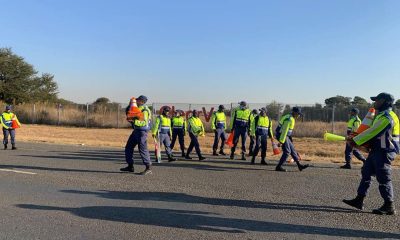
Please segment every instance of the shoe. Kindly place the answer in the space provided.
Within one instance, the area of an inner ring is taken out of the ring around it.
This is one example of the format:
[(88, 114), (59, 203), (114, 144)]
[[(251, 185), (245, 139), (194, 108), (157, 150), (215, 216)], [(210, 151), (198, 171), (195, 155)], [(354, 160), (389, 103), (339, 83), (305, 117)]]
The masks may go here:
[(219, 156), (219, 154), (215, 151), (214, 150), (212, 155), (215, 156)]
[(363, 210), (363, 203), (364, 197), (358, 195), (356, 198), (349, 200), (344, 199), (343, 202), (350, 206), (351, 206), (360, 210)]
[(140, 175), (147, 175), (152, 174), (152, 170), (150, 168), (146, 168), (143, 172), (140, 173)]
[(14, 146), (12, 146), (12, 150), (16, 150), (18, 149)]
[(246, 161), (246, 158), (244, 153), (243, 152), (241, 159), (241, 160)]
[(252, 157), (250, 164), (253, 165), (255, 164), (255, 157), (253, 155), (253, 159)]
[(205, 160), (206, 158), (202, 156), (199, 156), (199, 161)]
[(283, 168), (281, 167), (283, 166), (277, 166), (275, 169), (275, 171), (284, 172), (288, 171), (287, 170)]
[(7, 148), (7, 144), (4, 144), (4, 150), (8, 149)]
[(222, 151), (220, 151), (219, 154), (223, 156), (227, 155)]
[(300, 171), (302, 171), (310, 166), (308, 165), (310, 164), (307, 164), (303, 165), (299, 165), (298, 167)]
[(393, 203), (394, 202), (386, 202), (378, 209), (374, 209), (372, 212), (372, 213), (380, 215), (395, 215), (396, 213)]
[(185, 157), (185, 153), (183, 153), (182, 152), (181, 157)]
[(234, 158), (234, 153), (231, 153), (230, 155), (230, 159), (233, 160)]
[(126, 172), (134, 172), (134, 170), (133, 166), (128, 166), (124, 168), (119, 169), (121, 170), (119, 171)]
[(192, 158), (188, 155), (190, 154), (186, 154), (185, 157), (185, 159), (191, 160)]
[(268, 165), (266, 161), (264, 160), (266, 159), (262, 159), (260, 164), (263, 165)]
[(345, 165), (339, 167), (342, 169), (351, 169), (351, 165), (346, 163)]
[(172, 156), (174, 155), (168, 155), (168, 162), (172, 162), (177, 160)]

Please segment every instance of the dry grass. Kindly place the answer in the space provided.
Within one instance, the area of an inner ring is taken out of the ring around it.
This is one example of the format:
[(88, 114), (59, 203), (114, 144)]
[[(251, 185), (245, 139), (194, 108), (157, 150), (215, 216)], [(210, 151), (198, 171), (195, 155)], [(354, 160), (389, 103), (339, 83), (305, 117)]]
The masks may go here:
[[(93, 129), (66, 127), (47, 126), (39, 125), (23, 125), (17, 132), (17, 141), (38, 142), (65, 144), (112, 147), (123, 148), (128, 138), (132, 131), (131, 129)], [(294, 141), (296, 148), (301, 155), (304, 161), (341, 163), (344, 162), (344, 149), (345, 147), (343, 142), (327, 142), (321, 138), (295, 138)], [(202, 151), (208, 153), (212, 153), (213, 134), (209, 133), (204, 137), (199, 138)], [(280, 156), (272, 156), (272, 149), (270, 145), (268, 147), (268, 159), (278, 159)], [(153, 141), (149, 133), (149, 148), (153, 150)], [(185, 143), (187, 147), (190, 140), (186, 135)], [(400, 158), (396, 158), (395, 165), (400, 165)], [(359, 164), (362, 162), (355, 160), (354, 164)], [(176, 145), (174, 150), (179, 151), (178, 145)]]

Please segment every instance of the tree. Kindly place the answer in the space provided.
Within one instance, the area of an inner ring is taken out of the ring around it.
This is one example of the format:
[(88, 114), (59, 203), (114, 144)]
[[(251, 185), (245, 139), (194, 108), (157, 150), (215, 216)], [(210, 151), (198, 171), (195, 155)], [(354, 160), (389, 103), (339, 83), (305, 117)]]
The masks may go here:
[(16, 104), (28, 102), (47, 101), (53, 101), (57, 99), (57, 84), (54, 80), (54, 76), (50, 74), (46, 73), (41, 76), (37, 76), (37, 72), (32, 65), (26, 62), (23, 57), (21, 57), (13, 53), (10, 48), (0, 48), (0, 101), (3, 101), (9, 104)]
[(94, 103), (94, 104), (99, 105), (106, 105), (110, 103), (110, 100), (108, 98), (104, 97), (101, 97), (97, 99)]
[(329, 106), (337, 105), (341, 105), (346, 106), (350, 105), (350, 103), (351, 97), (346, 97), (338, 95), (337, 96), (326, 99), (325, 100), (325, 104)]
[(366, 99), (363, 98), (358, 96), (355, 96), (352, 102), (350, 103), (353, 105), (369, 105), (369, 104)]

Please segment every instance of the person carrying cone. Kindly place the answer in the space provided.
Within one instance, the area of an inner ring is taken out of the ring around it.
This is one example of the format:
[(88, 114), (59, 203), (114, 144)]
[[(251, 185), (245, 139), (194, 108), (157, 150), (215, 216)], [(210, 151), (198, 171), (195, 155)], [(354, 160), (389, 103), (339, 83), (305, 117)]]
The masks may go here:
[(199, 114), (197, 110), (193, 110), (192, 112), (192, 116), (188, 119), (188, 126), (189, 136), (191, 140), (190, 144), (187, 150), (187, 152), (185, 156), (185, 159), (191, 159), (190, 154), (194, 147), (200, 161), (201, 161), (207, 158), (202, 156), (199, 142), (198, 141), (198, 136), (205, 136), (205, 130), (202, 122), (200, 118), (199, 119)]
[(178, 138), (179, 143), (181, 151), (182, 157), (185, 157), (185, 148), (184, 137), (186, 134), (187, 129), (187, 125), (184, 112), (181, 110), (176, 110), (174, 115), (171, 120), (172, 136), (171, 145), (171, 149), (173, 149), (177, 138)]
[(278, 127), (276, 129), (276, 136), (280, 144), (282, 144), (282, 150), (283, 152), (279, 162), (275, 170), (278, 171), (287, 172), (282, 166), (287, 160), (290, 154), (296, 163), (300, 172), (310, 166), (308, 164), (302, 165), (299, 160), (300, 160), (299, 156), (297, 152), (294, 147), (292, 139), (292, 132), (294, 128), (295, 124), (295, 120), (301, 116), (302, 116), (301, 109), (298, 107), (293, 107), (291, 113), (285, 115), (281, 117)]
[(260, 149), (261, 147), (261, 165), (267, 165), (266, 159), (267, 145), (267, 141), (268, 135), (272, 140), (273, 138), (272, 125), (272, 121), (268, 118), (267, 113), (267, 109), (265, 108), (261, 108), (260, 111), (259, 115), (255, 117), (253, 121), (251, 123), (250, 133), (255, 139), (255, 146), (252, 157), (251, 164), (255, 164), (255, 159), (257, 156)]
[(231, 114), (231, 121), (230, 125), (231, 131), (234, 131), (233, 147), (231, 149), (230, 159), (234, 160), (234, 153), (237, 145), (239, 141), (239, 137), (241, 137), (241, 141), (242, 145), (241, 150), (242, 150), (241, 155), (241, 160), (246, 160), (245, 156), (246, 150), (246, 142), (247, 134), (249, 126), (251, 111), (248, 109), (247, 104), (245, 101), (241, 101), (238, 108), (234, 109)]
[(16, 115), (11, 111), (12, 107), (8, 104), (5, 108), (5, 110), (2, 114), (0, 118), (1, 123), (3, 131), (3, 139), (4, 149), (5, 151), (8, 147), (8, 141), (9, 135), (11, 138), (12, 150), (16, 150), (15, 133), (15, 129), (20, 127), (21, 125)]
[[(349, 113), (350, 117), (350, 120), (348, 121), (347, 128), (347, 136), (350, 137), (352, 133), (356, 132), (359, 127), (361, 123), (361, 120), (358, 115), (359, 113), (359, 109), (357, 108), (352, 108)], [(362, 155), (358, 149), (354, 148), (347, 143), (349, 142), (346, 142), (345, 153), (345, 158), (346, 164), (340, 167), (340, 168), (345, 169), (351, 169), (351, 154), (353, 153), (354, 156), (359, 160), (363, 162), (365, 162), (365, 157)]]
[(153, 138), (158, 138), (160, 143), (164, 145), (168, 160), (170, 162), (177, 160), (173, 157), (171, 149), (171, 137), (172, 133), (171, 128), (171, 120), (169, 117), (169, 113), (171, 110), (171, 108), (167, 106), (162, 109), (162, 114), (156, 118), (156, 120), (153, 126), (152, 133)]
[[(214, 132), (215, 134), (214, 138), (213, 151), (213, 156), (218, 156), (219, 154), (223, 155), (227, 155), (224, 152), (224, 147), (226, 139), (226, 135), (225, 131), (226, 127), (226, 116), (224, 112), (225, 109), (224, 105), (219, 105), (218, 110), (219, 111), (213, 112), (211, 119), (211, 128)], [(217, 153), (218, 147), (218, 143), (221, 138), (221, 144), (219, 153)]]
[(370, 149), (368, 156), (361, 170), (362, 177), (357, 191), (357, 195), (354, 199), (348, 200), (344, 199), (343, 202), (351, 206), (361, 210), (363, 209), (364, 201), (371, 183), (371, 178), (374, 174), (379, 184), (379, 192), (384, 201), (383, 205), (380, 208), (372, 210), (374, 214), (385, 215), (392, 215), (396, 214), (394, 203), (394, 189), (392, 184), (391, 169), (391, 164), (394, 160), (395, 156), (400, 153), (399, 142), (400, 129), (399, 118), (392, 110), (394, 98), (391, 94), (385, 93), (381, 93), (375, 97), (371, 97), (371, 100), (374, 101), (374, 107), (377, 112), (371, 127), (356, 136), (347, 138), (350, 146), (360, 146), (368, 142)]

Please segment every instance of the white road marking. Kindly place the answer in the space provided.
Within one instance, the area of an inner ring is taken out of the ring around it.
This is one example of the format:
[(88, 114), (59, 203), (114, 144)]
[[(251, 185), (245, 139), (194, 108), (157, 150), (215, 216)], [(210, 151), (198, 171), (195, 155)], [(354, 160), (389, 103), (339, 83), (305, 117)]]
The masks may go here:
[(0, 167), (0, 171), (9, 172), (19, 173), (24, 174), (35, 175), (38, 173), (28, 172), (22, 171), (10, 169), (1, 169)]

